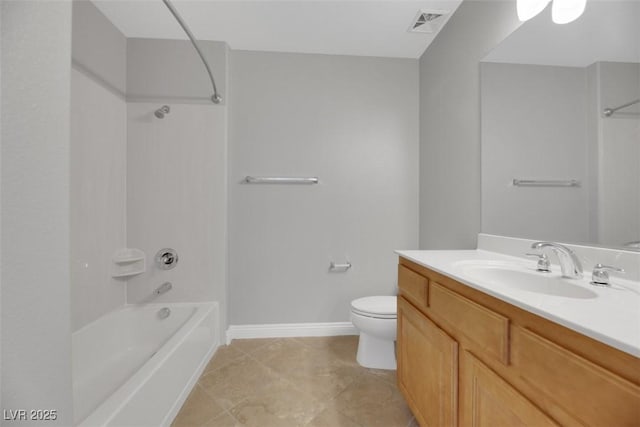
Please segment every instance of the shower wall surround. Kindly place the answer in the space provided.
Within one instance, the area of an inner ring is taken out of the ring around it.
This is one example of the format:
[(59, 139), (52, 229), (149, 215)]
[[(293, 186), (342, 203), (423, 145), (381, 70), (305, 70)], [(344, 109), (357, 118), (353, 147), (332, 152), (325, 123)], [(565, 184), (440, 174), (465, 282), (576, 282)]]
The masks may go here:
[(126, 280), (111, 278), (112, 257), (116, 250), (126, 247), (126, 182), (127, 106), (124, 96), (126, 81), (126, 38), (101, 13), (90, 1), (74, 1), (73, 6), (71, 100), (70, 204), (71, 210), (71, 284), (72, 330), (77, 330), (88, 323), (126, 303), (125, 287)]
[[(127, 66), (128, 118), (127, 123), (127, 240), (129, 247), (141, 248), (147, 255), (147, 272), (127, 280), (127, 303), (147, 302), (156, 288), (166, 281), (172, 282), (173, 290), (152, 299), (156, 302), (219, 301), (221, 310), (220, 333), (226, 329), (227, 221), (227, 107), (224, 102), (218, 105), (211, 104), (211, 84), (196, 52), (188, 41), (144, 39), (128, 39)], [(213, 68), (220, 93), (226, 98), (228, 94), (226, 76), (228, 49), (226, 43), (205, 41), (200, 43)], [(173, 270), (160, 270), (153, 263), (154, 254), (163, 247), (176, 248), (180, 261)], [(163, 104), (170, 104), (170, 112), (160, 119), (152, 113)]]
[[(212, 301), (225, 301), (226, 260), (226, 108), (213, 105), (172, 104), (170, 113), (161, 120), (152, 115), (158, 103), (129, 103), (128, 108), (127, 221), (129, 246), (141, 249), (147, 254), (147, 272), (129, 279), (127, 289), (127, 300), (131, 303), (143, 301), (153, 296), (154, 290), (167, 280), (173, 283), (172, 290), (153, 299), (157, 302)], [(164, 246), (178, 250), (179, 262), (173, 270), (161, 270), (153, 262), (154, 254)]]
[(71, 209), (72, 327), (75, 330), (124, 304), (126, 280), (112, 278), (112, 256), (118, 249), (126, 247), (126, 211), (125, 207), (126, 193), (126, 115), (127, 107), (125, 101), (107, 90), (75, 68), (72, 72), (71, 96)]
[[(205, 70), (190, 42), (180, 40), (126, 39), (91, 2), (77, 1), (73, 3), (73, 42), (71, 162), (72, 329), (76, 330), (119, 306), (152, 300), (156, 302), (220, 301), (222, 331), (225, 327), (227, 253), (227, 206), (226, 164), (227, 154), (227, 107), (210, 103), (211, 86)], [(147, 258), (147, 272), (127, 280), (111, 278), (111, 259), (116, 249), (134, 247), (144, 250)], [(205, 41), (200, 44), (212, 65), (222, 95), (227, 95), (227, 43)], [(163, 247), (174, 247), (180, 255), (179, 267), (170, 271), (159, 271), (153, 263), (154, 254)], [(173, 290), (154, 299), (153, 290), (166, 281), (173, 282)], [(160, 120), (152, 113), (164, 103), (170, 105), (171, 112)]]
[[(395, 293), (397, 260), (392, 251), (398, 248), (417, 248), (418, 144), (418, 65), (417, 60), (344, 56), (231, 51), (230, 133), (230, 321), (231, 325), (349, 321), (349, 302), (359, 296)], [(283, 176), (318, 176), (320, 181), (318, 185), (251, 185), (240, 183), (246, 175)], [(328, 272), (331, 261), (352, 263), (353, 267), (344, 273)]]

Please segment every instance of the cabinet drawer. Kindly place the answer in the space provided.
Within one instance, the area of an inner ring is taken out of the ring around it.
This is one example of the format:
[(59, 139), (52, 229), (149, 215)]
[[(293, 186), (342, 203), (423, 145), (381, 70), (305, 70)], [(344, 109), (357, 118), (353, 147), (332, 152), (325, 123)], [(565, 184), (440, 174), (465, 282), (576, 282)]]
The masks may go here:
[(420, 308), (425, 308), (428, 304), (427, 297), (428, 279), (399, 264), (398, 269), (398, 283), (400, 294)]
[(608, 426), (640, 426), (640, 387), (540, 336), (529, 330), (519, 327), (513, 327), (511, 333), (512, 337), (511, 362), (521, 374), (522, 378), (545, 395), (548, 399), (585, 425)]
[(429, 286), (429, 303), (430, 311), (455, 329), (459, 331), (476, 344), (478, 350), (499, 360), (508, 365), (509, 335), (509, 319), (486, 308), (432, 281)]

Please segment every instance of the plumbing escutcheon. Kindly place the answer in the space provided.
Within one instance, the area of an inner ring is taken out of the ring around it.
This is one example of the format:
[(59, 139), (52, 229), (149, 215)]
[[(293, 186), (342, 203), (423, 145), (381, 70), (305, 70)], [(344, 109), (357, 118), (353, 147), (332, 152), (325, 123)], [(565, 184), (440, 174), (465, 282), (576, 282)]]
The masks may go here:
[(546, 254), (542, 253), (526, 253), (526, 256), (539, 258), (538, 259), (537, 266), (537, 270), (538, 272), (549, 273), (550, 271), (550, 262)]
[(178, 256), (177, 251), (171, 248), (163, 248), (156, 254), (155, 258), (155, 262), (158, 267), (163, 270), (168, 270), (173, 268), (177, 265), (178, 261)]

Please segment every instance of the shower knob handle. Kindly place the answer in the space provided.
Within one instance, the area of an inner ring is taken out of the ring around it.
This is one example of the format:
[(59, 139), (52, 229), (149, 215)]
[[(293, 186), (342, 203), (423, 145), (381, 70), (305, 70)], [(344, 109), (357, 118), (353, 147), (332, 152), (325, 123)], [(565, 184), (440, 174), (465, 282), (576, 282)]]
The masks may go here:
[(163, 248), (156, 254), (155, 258), (155, 262), (158, 267), (163, 270), (168, 270), (173, 268), (177, 265), (178, 261), (178, 256), (177, 251), (171, 248)]

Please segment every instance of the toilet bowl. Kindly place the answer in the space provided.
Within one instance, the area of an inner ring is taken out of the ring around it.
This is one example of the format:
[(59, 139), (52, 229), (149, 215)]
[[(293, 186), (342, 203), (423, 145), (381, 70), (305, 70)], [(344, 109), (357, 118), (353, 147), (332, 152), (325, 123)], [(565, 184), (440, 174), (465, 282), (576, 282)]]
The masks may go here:
[(351, 321), (360, 332), (357, 354), (357, 360), (360, 365), (369, 368), (395, 370), (396, 366), (395, 344), (397, 320), (397, 298), (393, 296), (373, 296), (356, 299), (351, 302)]

